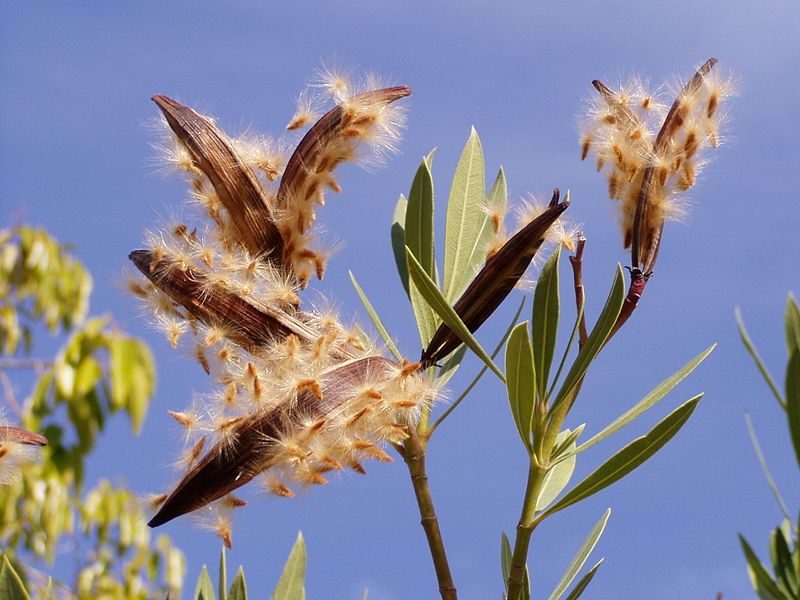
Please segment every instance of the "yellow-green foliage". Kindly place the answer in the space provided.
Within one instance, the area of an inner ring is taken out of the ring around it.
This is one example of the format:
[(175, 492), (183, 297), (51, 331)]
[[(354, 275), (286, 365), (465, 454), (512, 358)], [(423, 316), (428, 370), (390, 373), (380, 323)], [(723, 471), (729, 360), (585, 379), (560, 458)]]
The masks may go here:
[[(32, 569), (69, 559), (58, 552), (65, 536), (78, 539), (82, 552), (75, 581), (65, 583), (78, 598), (143, 599), (180, 591), (186, 564), (182, 553), (164, 536), (153, 539), (143, 517), (141, 503), (134, 493), (101, 480), (92, 489), (84, 490), (84, 464), (113, 412), (125, 412), (135, 433), (141, 429), (155, 386), (155, 367), (150, 351), (143, 343), (109, 327), (110, 317), (86, 318), (92, 279), (82, 265), (42, 229), (19, 227), (0, 231), (0, 372), (5, 377), (25, 376), (25, 369), (33, 369), (37, 377), (31, 395), (11, 413), (5, 410), (7, 419), (19, 419), (23, 428), (43, 434), (48, 441), (37, 462), (18, 464), (7, 485), (0, 486), (0, 545), (33, 582), (43, 579), (30, 577)], [(29, 358), (35, 335), (41, 328), (68, 336), (53, 360)], [(33, 597), (46, 597), (46, 592), (31, 586)]]

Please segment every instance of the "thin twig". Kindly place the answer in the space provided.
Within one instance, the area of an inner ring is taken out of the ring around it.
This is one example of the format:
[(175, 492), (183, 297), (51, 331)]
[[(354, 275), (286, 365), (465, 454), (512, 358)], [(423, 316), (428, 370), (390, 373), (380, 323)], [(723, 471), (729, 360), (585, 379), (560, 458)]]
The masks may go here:
[(9, 377), (0, 369), (0, 385), (2, 385), (4, 396), (6, 403), (18, 418), (21, 419), (23, 415), (22, 408), (16, 400), (12, 384)]
[(41, 374), (45, 370), (53, 364), (53, 360), (37, 359), (19, 359), (10, 358), (6, 359), (0, 359), (0, 370), (25, 369), (33, 369), (37, 374)]
[(584, 248), (586, 243), (586, 237), (581, 233), (578, 237), (575, 255), (568, 257), (573, 271), (573, 278), (577, 312), (580, 316), (579, 331), (579, 348), (582, 348), (588, 339), (588, 334), (585, 316), (585, 291), (582, 276), (582, 265)]
[(433, 561), (442, 600), (457, 600), (457, 591), (454, 585), (428, 482), (425, 464), (425, 448), (420, 440), (418, 433), (414, 427), (409, 427), (409, 437), (404, 443), (403, 457), (409, 470), (421, 518), (421, 524), (425, 532)]

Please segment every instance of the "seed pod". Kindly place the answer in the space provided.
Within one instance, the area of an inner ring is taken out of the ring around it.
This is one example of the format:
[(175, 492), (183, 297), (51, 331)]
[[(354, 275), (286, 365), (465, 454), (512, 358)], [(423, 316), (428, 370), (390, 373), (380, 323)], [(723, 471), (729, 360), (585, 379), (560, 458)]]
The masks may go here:
[(193, 161), (210, 181), (219, 199), (227, 210), (237, 230), (239, 241), (253, 255), (280, 262), (283, 250), (283, 240), (275, 223), (270, 202), (252, 170), (237, 154), (229, 138), (206, 117), (172, 99), (162, 95), (155, 95), (152, 99), (161, 110), (168, 124), (185, 148), (190, 152)]
[(383, 357), (372, 356), (339, 366), (322, 377), (322, 392), (321, 397), (309, 390), (299, 393), (294, 402), (248, 416), (234, 426), (231, 437), (234, 442), (219, 442), (185, 475), (149, 523), (150, 527), (157, 527), (179, 516), (195, 510), (222, 497), (248, 482), (260, 473), (274, 465), (281, 452), (279, 440), (302, 431), (302, 423), (322, 419), (339, 410), (350, 399), (353, 386), (368, 376), (387, 375), (393, 368), (393, 362)]
[(37, 446), (45, 446), (48, 442), (46, 438), (39, 434), (20, 428), (8, 426), (0, 426), (0, 442), (5, 441), (24, 445)]
[[(513, 236), (490, 258), (453, 307), (471, 333), (476, 331), (493, 313), (515, 286), (526, 270), (542, 243), (549, 228), (568, 207), (568, 201), (558, 203), (559, 193), (556, 189), (548, 209)], [(421, 362), (426, 366), (434, 364), (448, 355), (460, 345), (461, 341), (446, 324), (441, 324), (437, 330), (427, 347), (422, 353)]]

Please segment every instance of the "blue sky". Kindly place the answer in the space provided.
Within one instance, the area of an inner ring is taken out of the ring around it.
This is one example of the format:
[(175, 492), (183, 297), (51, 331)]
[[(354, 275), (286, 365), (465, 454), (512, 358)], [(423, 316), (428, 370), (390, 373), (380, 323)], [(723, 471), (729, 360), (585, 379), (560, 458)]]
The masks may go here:
[[(720, 348), (661, 408), (578, 460), (577, 479), (682, 401), (702, 390), (707, 395), (687, 427), (651, 462), (616, 486), (547, 522), (534, 536), (531, 566), (537, 593), (548, 594), (585, 534), (609, 505), (614, 511), (596, 552), (607, 559), (587, 594), (588, 598), (711, 598), (719, 590), (729, 599), (751, 597), (735, 534), (741, 530), (764, 554), (768, 530), (781, 520), (748, 442), (742, 414), (750, 410), (774, 472), (795, 511), (800, 487), (783, 419), (738, 341), (732, 310), (739, 305), (768, 365), (782, 378), (784, 359), (782, 316), (787, 290), (800, 291), (798, 182), (800, 81), (800, 6), (795, 2), (677, 2), (665, 3), (426, 2), (378, 3), (357, 0), (345, 3), (183, 2), (0, 4), (0, 220), (39, 224), (73, 245), (96, 279), (93, 313), (113, 312), (121, 327), (152, 342), (160, 370), (158, 391), (142, 437), (133, 439), (121, 422), (111, 426), (89, 475), (107, 477), (141, 491), (160, 489), (173, 479), (167, 467), (179, 446), (166, 409), (180, 407), (207, 384), (200, 368), (179, 356), (138, 317), (138, 307), (113, 286), (129, 251), (140, 246), (143, 230), (186, 197), (182, 180), (154, 175), (147, 122), (157, 114), (149, 96), (162, 92), (209, 111), (232, 134), (246, 129), (278, 135), (293, 111), (293, 98), (322, 60), (376, 72), (414, 89), (402, 152), (380, 171), (341, 170), (342, 195), (331, 198), (320, 216), (329, 234), (346, 242), (318, 289), (336, 298), (345, 313), (359, 314), (360, 305), (347, 280), (347, 268), (354, 271), (409, 356), (418, 352), (415, 334), (391, 258), (387, 232), (395, 200), (408, 187), (421, 155), (438, 146), (434, 175), (441, 210), (452, 170), (472, 124), (480, 132), (489, 173), (504, 165), (512, 199), (558, 187), (572, 190), (571, 216), (588, 235), (586, 275), (591, 318), (602, 305), (616, 262), (626, 263), (602, 179), (578, 157), (576, 117), (592, 81), (639, 73), (654, 82), (691, 73), (693, 66), (713, 55), (740, 80), (726, 143), (691, 193), (693, 208), (689, 222), (668, 226), (655, 276), (637, 313), (592, 369), (572, 421), (596, 432), (697, 352), (717, 341)], [(293, 501), (257, 498), (238, 516), (229, 563), (243, 563), (256, 598), (269, 594), (298, 529), (303, 531), (309, 548), (308, 596), (331, 600), (360, 598), (365, 587), (373, 599), (436, 598), (435, 581), (405, 468), (397, 463), (368, 465), (368, 477), (349, 475)], [(515, 526), (524, 486), (525, 460), (500, 385), (487, 377), (430, 444), (429, 473), (457, 585), (466, 600), (500, 597), (499, 536)], [(163, 528), (188, 552), (192, 579), (203, 562), (217, 562), (218, 541), (181, 519)], [(510, 305), (493, 321), (499, 329), (509, 313)], [(473, 360), (463, 368), (463, 379), (478, 366)]]

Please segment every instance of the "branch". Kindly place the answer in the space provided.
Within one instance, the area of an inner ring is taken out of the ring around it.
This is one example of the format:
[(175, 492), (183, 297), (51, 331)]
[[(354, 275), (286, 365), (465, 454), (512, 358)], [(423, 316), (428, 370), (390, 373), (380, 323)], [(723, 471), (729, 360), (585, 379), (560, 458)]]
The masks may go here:
[(9, 377), (0, 369), (0, 385), (2, 386), (5, 400), (8, 405), (18, 418), (22, 419), (23, 413), (22, 408), (16, 400), (12, 384)]
[(586, 243), (586, 237), (581, 233), (578, 237), (575, 255), (568, 257), (573, 271), (573, 278), (577, 312), (582, 315), (579, 326), (579, 348), (582, 348), (588, 339), (588, 335), (584, 310), (582, 314), (585, 302), (585, 293), (582, 276), (582, 264), (584, 248)]
[(425, 465), (425, 448), (421, 442), (417, 430), (411, 425), (408, 429), (409, 438), (404, 442), (401, 454), (408, 468), (416, 497), (421, 519), (421, 524), (425, 532), (433, 561), (442, 600), (457, 600), (457, 591), (453, 582), (440, 529), (428, 483)]
[(54, 361), (41, 359), (17, 359), (10, 358), (6, 359), (0, 359), (0, 370), (25, 369), (33, 369), (37, 374), (41, 374), (46, 369), (53, 365)]

